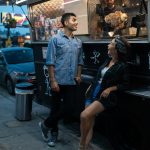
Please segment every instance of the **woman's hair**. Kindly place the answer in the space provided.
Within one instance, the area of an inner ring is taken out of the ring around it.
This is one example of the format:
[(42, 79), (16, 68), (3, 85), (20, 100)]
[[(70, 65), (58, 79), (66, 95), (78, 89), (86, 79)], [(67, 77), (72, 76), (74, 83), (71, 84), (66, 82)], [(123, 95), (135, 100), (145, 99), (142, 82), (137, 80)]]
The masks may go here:
[(77, 17), (76, 16), (74, 13), (66, 13), (62, 15), (61, 20), (62, 25), (65, 26), (64, 22), (67, 20), (69, 20), (71, 16)]
[(11, 13), (7, 13), (6, 16), (6, 17), (10, 17), (11, 18), (7, 18), (9, 19), (13, 18), (12, 17)]
[(130, 43), (123, 37), (119, 35), (116, 35), (115, 38), (115, 43), (116, 43), (115, 47), (117, 51), (118, 55), (118, 59), (122, 61), (123, 59), (123, 61), (127, 61), (128, 57), (129, 57)]

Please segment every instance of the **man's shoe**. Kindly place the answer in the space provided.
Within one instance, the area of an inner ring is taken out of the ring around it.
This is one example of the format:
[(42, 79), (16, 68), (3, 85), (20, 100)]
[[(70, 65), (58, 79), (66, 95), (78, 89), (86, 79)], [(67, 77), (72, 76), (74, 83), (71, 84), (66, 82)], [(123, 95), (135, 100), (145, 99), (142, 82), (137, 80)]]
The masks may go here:
[(51, 132), (51, 137), (48, 142), (48, 146), (53, 147), (56, 145), (58, 134), (58, 132)]
[(42, 134), (42, 137), (45, 142), (48, 142), (49, 138), (48, 134), (49, 132), (49, 128), (48, 128), (41, 122), (39, 122), (39, 126), (41, 130)]

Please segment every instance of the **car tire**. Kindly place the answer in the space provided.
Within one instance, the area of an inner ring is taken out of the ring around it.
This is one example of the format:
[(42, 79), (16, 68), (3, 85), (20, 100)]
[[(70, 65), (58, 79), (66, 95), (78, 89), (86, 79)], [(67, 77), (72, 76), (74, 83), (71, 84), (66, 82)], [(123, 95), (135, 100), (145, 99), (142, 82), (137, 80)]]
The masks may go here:
[(10, 95), (15, 95), (15, 91), (13, 82), (11, 78), (7, 78), (6, 82), (6, 86), (7, 90)]

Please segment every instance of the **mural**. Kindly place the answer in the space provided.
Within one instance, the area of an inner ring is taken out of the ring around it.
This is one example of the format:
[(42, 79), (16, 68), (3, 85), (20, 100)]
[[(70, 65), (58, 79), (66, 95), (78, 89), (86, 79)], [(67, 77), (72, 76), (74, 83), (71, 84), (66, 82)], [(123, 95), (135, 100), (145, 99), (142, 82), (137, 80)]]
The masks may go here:
[(43, 66), (43, 71), (45, 79), (46, 88), (45, 95), (51, 96), (51, 92), (50, 81), (49, 76), (48, 69), (46, 65)]

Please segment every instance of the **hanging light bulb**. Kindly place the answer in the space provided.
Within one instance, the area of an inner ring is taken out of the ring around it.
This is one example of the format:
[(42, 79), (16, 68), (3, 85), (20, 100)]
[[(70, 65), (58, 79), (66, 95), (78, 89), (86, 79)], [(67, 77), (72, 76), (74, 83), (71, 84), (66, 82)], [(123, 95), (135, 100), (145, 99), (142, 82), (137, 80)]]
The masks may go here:
[(8, 7), (9, 3), (9, 0), (6, 0), (6, 4)]

